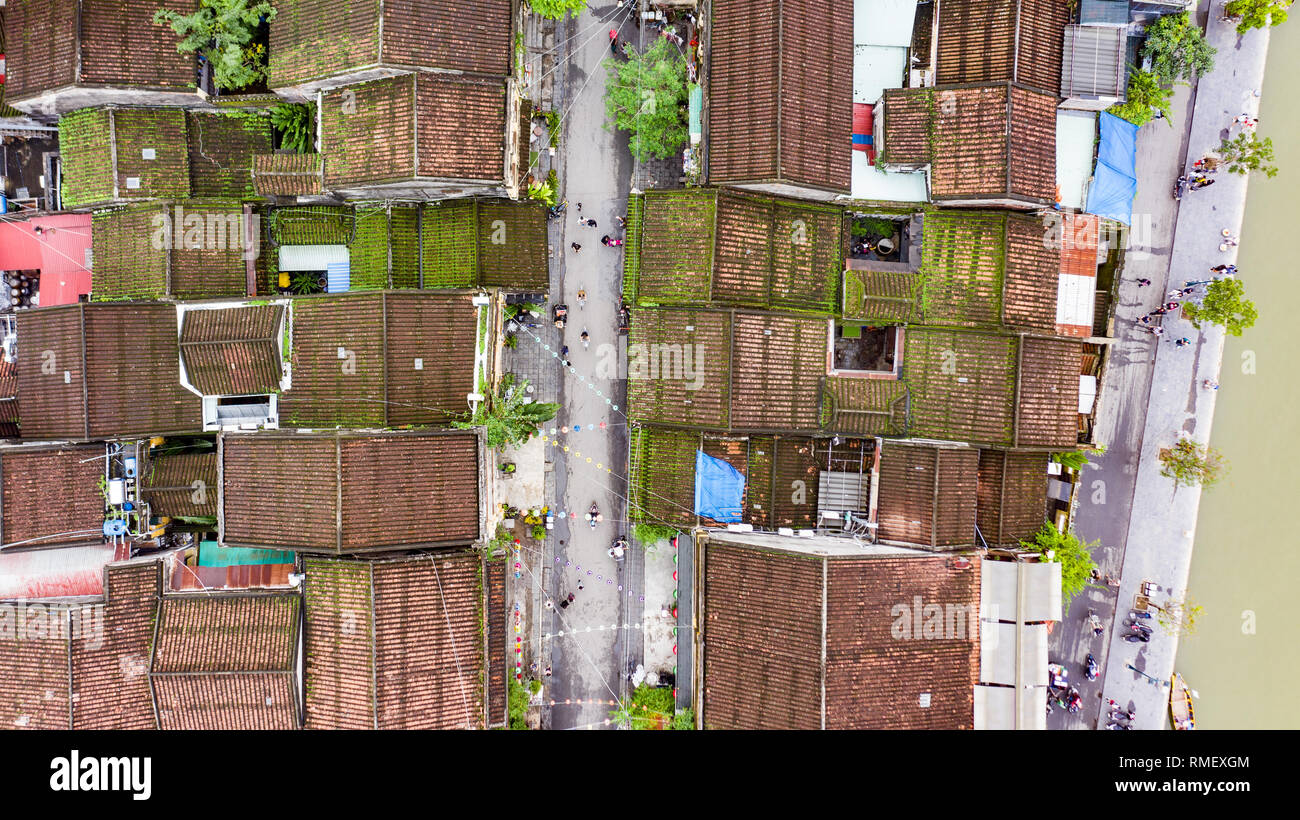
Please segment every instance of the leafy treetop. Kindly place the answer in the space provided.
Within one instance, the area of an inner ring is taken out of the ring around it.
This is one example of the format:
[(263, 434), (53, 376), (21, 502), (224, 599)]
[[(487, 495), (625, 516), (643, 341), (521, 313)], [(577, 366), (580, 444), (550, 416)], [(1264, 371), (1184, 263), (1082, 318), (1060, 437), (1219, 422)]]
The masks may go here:
[(1191, 21), (1187, 12), (1162, 16), (1146, 29), (1147, 38), (1143, 47), (1143, 55), (1151, 59), (1152, 73), (1161, 85), (1170, 85), (1180, 79), (1190, 81), (1197, 74), (1203, 75), (1213, 70), (1216, 49), (1207, 43), (1203, 31)]
[(214, 68), (214, 80), (221, 89), (234, 90), (245, 88), (266, 78), (265, 49), (260, 45), (250, 45), (264, 16), (269, 22), (277, 14), (269, 0), (200, 0), (199, 7), (194, 13), (186, 15), (171, 9), (158, 9), (152, 19), (156, 25), (169, 25), (182, 38), (177, 47), (179, 53), (200, 53), (211, 62)]
[(1183, 314), (1199, 329), (1208, 323), (1222, 325), (1227, 333), (1234, 336), (1241, 336), (1243, 330), (1253, 326), (1258, 316), (1257, 311), (1252, 301), (1244, 298), (1244, 286), (1240, 280), (1235, 278), (1223, 278), (1207, 286), (1207, 294), (1200, 305), (1189, 302), (1183, 305)]
[(615, 126), (630, 133), (629, 149), (640, 162), (655, 158), (664, 159), (673, 155), (687, 140), (686, 106), (688, 102), (685, 61), (674, 45), (661, 38), (641, 54), (629, 46), (627, 61), (609, 58), (604, 62), (611, 75), (606, 90), (606, 106), (608, 116)]

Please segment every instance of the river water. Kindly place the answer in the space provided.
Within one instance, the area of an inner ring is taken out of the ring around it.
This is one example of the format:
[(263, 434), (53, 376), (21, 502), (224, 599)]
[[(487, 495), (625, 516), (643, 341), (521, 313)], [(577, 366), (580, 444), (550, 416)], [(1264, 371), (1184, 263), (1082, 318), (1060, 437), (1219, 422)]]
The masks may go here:
[(1180, 643), (1176, 667), (1199, 696), (1194, 702), (1198, 728), (1300, 728), (1300, 710), (1288, 705), (1300, 679), (1300, 606), (1295, 589), (1300, 578), (1300, 505), (1294, 495), (1300, 474), (1300, 364), (1295, 271), (1300, 260), (1300, 136), (1300, 107), (1294, 100), (1300, 84), (1300, 20), (1295, 19), (1272, 30), (1258, 132), (1273, 139), (1279, 173), (1272, 180), (1258, 174), (1251, 178), (1238, 258), (1239, 274), (1260, 314), (1255, 326), (1238, 338), (1228, 337), (1211, 441), (1231, 464), (1229, 476), (1202, 496), (1189, 582), (1190, 598), (1204, 607), (1194, 634)]

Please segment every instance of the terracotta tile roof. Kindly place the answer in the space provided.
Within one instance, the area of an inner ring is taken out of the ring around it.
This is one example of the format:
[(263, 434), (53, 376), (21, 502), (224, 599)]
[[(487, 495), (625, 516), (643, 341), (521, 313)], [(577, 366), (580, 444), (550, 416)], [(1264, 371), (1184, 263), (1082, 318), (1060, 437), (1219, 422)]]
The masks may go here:
[[(38, 543), (45, 546), (82, 542), (101, 542), (105, 500), (98, 487), (104, 472), (102, 444), (79, 447), (47, 448), (35, 450), (0, 450), (0, 480), (3, 486), (2, 510), (3, 516), (0, 526), (0, 542), (4, 544), (58, 536)], [(80, 534), (59, 535), (68, 531)]]
[(160, 562), (109, 565), (106, 571), (107, 599), (104, 605), (102, 645), (96, 648), (84, 639), (71, 641), (72, 729), (156, 729), (148, 675), (153, 626), (160, 580)]
[(284, 305), (269, 304), (215, 309), (187, 310), (183, 315), (180, 339), (181, 359), (190, 382), (206, 396), (279, 393), (281, 377), (281, 341)]
[(37, 626), (29, 610), (19, 610), (28, 614), (29, 624), (22, 624), (15, 618), (11, 628), (0, 636), (0, 675), (6, 683), (0, 689), (0, 729), (21, 729), (67, 730), (70, 725), (69, 711), (70, 707), (68, 661), (69, 645), (67, 637), (25, 637), (21, 640), (17, 637), (20, 627), (25, 630)]
[(486, 700), (484, 674), (491, 664), (485, 659), (484, 624), (484, 593), (480, 557), (473, 553), (454, 553), (374, 562), (306, 558), (306, 726), (311, 729), (334, 728), (431, 729), (483, 726)]
[(972, 448), (935, 447), (887, 441), (881, 450), (877, 517), (880, 539), (887, 542), (939, 548), (968, 547), (975, 543), (976, 501), (980, 452)]
[(907, 398), (907, 384), (901, 381), (889, 379), (868, 379), (853, 377), (828, 377), (826, 381), (826, 401), (830, 409), (830, 419), (825, 427), (836, 432), (863, 435), (902, 435), (906, 432)]
[(1064, 0), (964, 0), (939, 6), (937, 53), (937, 81), (939, 85), (1011, 81), (1054, 94), (1059, 90), (1065, 26), (1070, 18), (1069, 4)]
[(258, 154), (253, 156), (252, 169), (253, 184), (257, 194), (261, 196), (292, 196), (321, 194), (323, 184), (323, 173), (320, 153), (304, 154)]
[(701, 433), (650, 426), (638, 426), (631, 431), (630, 494), (629, 505), (632, 511), (646, 520), (693, 527), (698, 522), (694, 512), (695, 460), (701, 441)]
[(10, 100), (21, 100), (77, 83), (84, 86), (103, 85), (184, 90), (196, 80), (194, 56), (176, 52), (177, 36), (168, 28), (152, 24), (152, 16), (157, 8), (168, 8), (187, 13), (195, 7), (193, 0), (10, 0), (4, 16), (8, 65), (5, 89)]
[(702, 583), (697, 581), (703, 601), (700, 626), (704, 647), (701, 701), (705, 728), (718, 729), (822, 729), (821, 654), (824, 587), (823, 562), (811, 557), (760, 551), (727, 545), (707, 545), (702, 562)]
[(17, 396), (17, 363), (0, 360), (0, 438), (20, 436), (20, 414)]
[[(979, 658), (978, 633), (969, 630), (970, 619), (978, 618), (979, 567), (954, 568), (949, 557), (923, 554), (825, 557), (740, 544), (706, 541), (697, 560), (697, 586), (703, 599), (699, 640), (703, 647), (703, 685), (697, 699), (706, 729), (948, 729), (972, 727), (974, 686)], [(900, 605), (910, 609), (918, 600), (964, 614), (965, 620), (952, 619), (959, 635), (900, 639), (896, 634)], [(930, 704), (920, 705), (926, 693)]]
[[(978, 560), (965, 569), (955, 568), (948, 556), (835, 558), (827, 561), (825, 702), (827, 729), (873, 729), (945, 730), (973, 728), (974, 694), (980, 659), (978, 631), (980, 577)], [(900, 618), (896, 605), (913, 606), (944, 606), (946, 627), (954, 634), (931, 636), (923, 630), (922, 635), (901, 639), (894, 633)], [(920, 705), (924, 695), (928, 695), (928, 706)]]
[[(281, 397), (280, 412), (284, 421), (305, 426), (391, 426), (403, 424), (441, 424), (469, 410), (466, 397), (472, 390), (478, 319), (470, 293), (374, 292), (295, 298), (291, 349), (293, 386)], [(344, 360), (339, 359), (339, 349), (346, 351)]]
[(210, 113), (189, 111), (186, 117), (192, 195), (196, 197), (225, 197), (241, 199), (255, 199), (261, 194), (254, 189), (253, 168), (255, 156), (269, 154), (273, 147), (270, 115), (251, 112), (229, 113)]
[(472, 433), (417, 435), (239, 435), (222, 437), (222, 542), (235, 546), (283, 548), (332, 553), (468, 544), (479, 539), (478, 438)]
[(909, 90), (886, 93), (881, 161), (890, 164), (931, 164), (931, 192), (933, 200), (981, 200), (1008, 201), (1025, 205), (1050, 204), (1055, 198), (1055, 149), (1056, 97), (1005, 83)]
[[(514, 651), (507, 652), (507, 562), (503, 557), (486, 562), (487, 590), (488, 607), (487, 611), (488, 665), (488, 727), (505, 724), (508, 719), (508, 683), (515, 673), (511, 660), (515, 655)], [(509, 646), (514, 647), (513, 639)]]
[(837, 284), (844, 266), (845, 217), (841, 207), (719, 189), (688, 189), (684, 191), (653, 191), (643, 196), (629, 230), (630, 253), (636, 253), (634, 291), (639, 305), (693, 305), (708, 303), (723, 306), (784, 309), (829, 315), (835, 311)]
[[(244, 251), (242, 206), (236, 201), (208, 199), (146, 204), (97, 212), (93, 218), (93, 297), (96, 301), (163, 298), (196, 299), (242, 296), (247, 292), (247, 275)], [(160, 230), (167, 239), (159, 241)]]
[(500, 80), (470, 80), (452, 79), (451, 75), (434, 75), (420, 74), (417, 81), (416, 99), (418, 174), (423, 177), (497, 181), (505, 178), (506, 85)]
[(178, 377), (179, 358), (175, 307), (163, 304), (121, 303), (65, 306), (25, 311), (18, 319), (26, 350), (42, 353), (18, 357), (20, 396), (30, 414), (24, 432), (29, 438), (91, 438), (199, 431), (201, 427), (201, 400), (181, 386)]
[(165, 730), (215, 730), (238, 731), (273, 730), (284, 731), (298, 728), (295, 684), (292, 674), (227, 674), (223, 675), (156, 675), (151, 678), (158, 714), (158, 728)]
[(157, 696), (159, 728), (165, 729), (296, 729), (297, 715), (294, 681), (300, 600), (296, 592), (162, 597), (160, 604), (149, 680)]
[(1058, 251), (1048, 246), (1042, 220), (1004, 212), (953, 210), (935, 211), (925, 216), (921, 271), (924, 281), (922, 300), (927, 324), (983, 326), (1014, 326), (1049, 331), (1055, 327)]
[(629, 363), (629, 402), (635, 420), (705, 426), (727, 429), (818, 429), (820, 422), (820, 381), (825, 374), (826, 320), (776, 314), (677, 309), (638, 309), (631, 335), (636, 361)]
[(887, 323), (905, 323), (919, 320), (923, 278), (914, 272), (850, 269), (844, 271), (843, 316), (848, 319), (877, 320)]
[(736, 313), (734, 319), (732, 351), (732, 403), (730, 427), (743, 429), (766, 428), (809, 430), (820, 427), (820, 384), (826, 372), (827, 321), (814, 318), (802, 319), (760, 314)]
[(1097, 273), (1097, 264), (1099, 221), (1097, 216), (1088, 214), (1073, 213), (1063, 215), (1059, 272), (1065, 274), (1096, 277)]
[(930, 88), (909, 88), (905, 89), (885, 89), (883, 96), (883, 129), (882, 144), (879, 149), (879, 159), (881, 163), (900, 165), (926, 165), (932, 160), (931, 129), (932, 108), (935, 91)]
[(1023, 343), (1019, 397), (1017, 446), (1032, 446), (1072, 448), (1078, 444), (1078, 399), (1083, 350), (1081, 343), (1073, 340), (1026, 338)]
[(1013, 425), (1017, 344), (1014, 338), (1000, 335), (915, 326), (910, 328), (904, 350), (904, 378), (908, 384), (910, 401), (909, 432), (913, 435), (949, 440), (985, 443), (1010, 443), (1014, 434)]
[(827, 3), (810, 0), (762, 0), (758, 3), (721, 0), (713, 5), (708, 116), (709, 145), (708, 172), (710, 182), (779, 181), (846, 193), (849, 189), (852, 126), (853, 4), (844, 0)]
[[(731, 406), (731, 383), (730, 356), (733, 316), (728, 312), (647, 309), (637, 311), (631, 330), (628, 391), (629, 414), (634, 420), (655, 422), (727, 427)], [(695, 368), (700, 361), (707, 364), (701, 374)], [(686, 344), (691, 346), (689, 359), (686, 355)]]
[(1013, 546), (1023, 539), (1028, 539), (1044, 522), (1046, 515), (1047, 456), (1042, 453), (1028, 453), (998, 450), (982, 450), (980, 454), (977, 523), (985, 542), (991, 546), (1007, 545)]
[(196, 517), (217, 516), (219, 489), (216, 452), (211, 451), (199, 453), (186, 453), (150, 458), (142, 476), (142, 492), (153, 514), (172, 517), (179, 516)]
[(504, 180), (506, 92), (503, 80), (420, 74), (410, 74), (334, 89), (324, 94), (322, 106), (321, 139), (326, 187), (335, 188), (409, 180), (420, 178), (493, 181)]
[(85, 207), (112, 202), (190, 196), (190, 186), (186, 118), (181, 108), (85, 108), (64, 116), (59, 120), (61, 152), (63, 159), (64, 207)]
[(270, 78), (272, 87), (281, 88), (377, 65), (427, 68), (505, 76), (511, 68), (511, 6), (508, 0), (481, 0), (469, 16), (461, 6), (449, 0), (309, 0), (277, 0), (278, 15), (271, 25)]

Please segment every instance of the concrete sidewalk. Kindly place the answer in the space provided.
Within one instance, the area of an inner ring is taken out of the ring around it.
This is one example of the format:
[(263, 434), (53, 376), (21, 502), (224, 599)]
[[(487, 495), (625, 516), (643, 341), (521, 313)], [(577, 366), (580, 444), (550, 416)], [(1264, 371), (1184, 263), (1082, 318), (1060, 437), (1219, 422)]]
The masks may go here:
[[(1168, 681), (1175, 668), (1178, 639), (1158, 627), (1149, 644), (1133, 644), (1123, 641), (1123, 622), (1144, 580), (1155, 586), (1152, 603), (1161, 606), (1185, 596), (1201, 491), (1199, 487), (1176, 489), (1173, 481), (1160, 475), (1159, 451), (1185, 435), (1200, 443), (1209, 442), (1216, 392), (1200, 387), (1204, 379), (1218, 379), (1225, 335), (1217, 326), (1200, 332), (1178, 314), (1164, 317), (1165, 334), (1158, 338), (1136, 329), (1130, 319), (1116, 329), (1128, 345), (1137, 340), (1156, 349), (1148, 405), (1143, 424), (1133, 499), (1123, 553), (1122, 580), (1117, 599), (1118, 617), (1111, 636), (1101, 695), (1137, 712), (1136, 729), (1159, 729), (1168, 726)], [(1187, 163), (1217, 149), (1233, 118), (1242, 113), (1257, 114), (1269, 39), (1267, 30), (1255, 30), (1238, 37), (1234, 23), (1219, 22), (1216, 6), (1210, 8), (1207, 40), (1218, 50), (1215, 70), (1199, 81), (1186, 154)], [(1247, 192), (1247, 178), (1220, 170), (1213, 187), (1185, 194), (1178, 212), (1167, 277), (1155, 278), (1146, 301), (1154, 302), (1187, 280), (1208, 279), (1211, 265), (1235, 262), (1236, 252), (1218, 250), (1223, 228), (1239, 236)], [(1170, 190), (1174, 179), (1148, 181), (1142, 182)], [(1179, 349), (1174, 342), (1185, 336), (1193, 344)], [(1131, 280), (1119, 286), (1132, 289)], [(1138, 275), (1126, 270), (1125, 279)]]

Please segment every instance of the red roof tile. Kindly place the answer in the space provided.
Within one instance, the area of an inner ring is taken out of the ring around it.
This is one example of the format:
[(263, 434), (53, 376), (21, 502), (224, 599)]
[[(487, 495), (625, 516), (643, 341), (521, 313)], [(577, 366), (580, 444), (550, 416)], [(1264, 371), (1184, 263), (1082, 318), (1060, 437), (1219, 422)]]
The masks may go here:
[(98, 488), (104, 469), (102, 444), (82, 447), (54, 448), (35, 450), (6, 450), (0, 453), (0, 476), (3, 486), (3, 519), (0, 523), (0, 543), (8, 544), (38, 539), (41, 546), (81, 542), (101, 542), (105, 499)]

